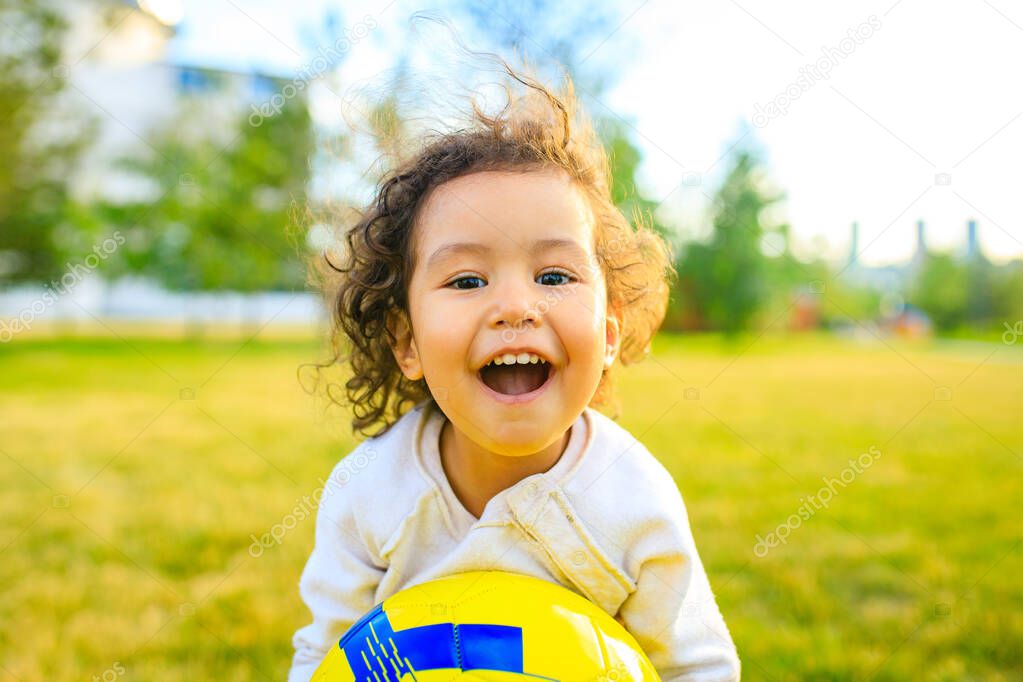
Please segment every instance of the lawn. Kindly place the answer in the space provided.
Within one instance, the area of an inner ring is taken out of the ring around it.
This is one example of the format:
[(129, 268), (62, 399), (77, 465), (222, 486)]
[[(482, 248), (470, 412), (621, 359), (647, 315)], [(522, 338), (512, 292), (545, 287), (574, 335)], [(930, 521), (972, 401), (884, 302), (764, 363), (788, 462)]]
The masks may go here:
[[(698, 546), (750, 680), (1023, 680), (1023, 344), (860, 342), (815, 335), (750, 337), (726, 346), (717, 338), (661, 335), (650, 359), (621, 373), (622, 423), (665, 463), (682, 489)], [(354, 444), (344, 412), (304, 392), (296, 375), (300, 364), (323, 357), (310, 336), (194, 339), (84, 336), (24, 337), (0, 346), (0, 506), (0, 680), (281, 680), (286, 676), (292, 652), (290, 637), (309, 617), (297, 593), (297, 580), (313, 543), (313, 520), (302, 521), (257, 557), (248, 551), (253, 540), (286, 517)]]

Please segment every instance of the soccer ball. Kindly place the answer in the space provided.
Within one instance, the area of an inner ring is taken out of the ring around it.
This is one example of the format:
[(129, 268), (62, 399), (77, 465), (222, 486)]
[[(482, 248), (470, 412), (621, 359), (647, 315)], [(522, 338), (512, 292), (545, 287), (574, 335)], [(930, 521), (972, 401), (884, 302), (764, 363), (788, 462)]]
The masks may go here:
[(528, 576), (496, 571), (477, 571), (448, 576), (405, 589), (383, 601), (352, 626), (326, 656), (311, 679), (316, 682), (434, 682), (456, 680), (506, 682), (529, 679), (600, 682), (647, 682), (660, 680), (653, 667), (632, 636), (615, 619), (583, 597), (555, 583)]

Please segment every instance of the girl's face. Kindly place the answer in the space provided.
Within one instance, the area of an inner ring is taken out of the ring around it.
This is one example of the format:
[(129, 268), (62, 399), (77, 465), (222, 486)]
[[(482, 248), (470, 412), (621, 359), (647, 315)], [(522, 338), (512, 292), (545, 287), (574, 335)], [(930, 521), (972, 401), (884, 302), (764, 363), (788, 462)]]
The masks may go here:
[[(520, 172), (478, 172), (443, 183), (430, 193), (417, 219), (413, 241), (416, 265), (408, 289), (412, 333), (399, 321), (394, 354), (406, 377), (413, 380), (425, 377), (428, 388), (454, 428), (488, 451), (513, 457), (536, 453), (562, 437), (593, 397), (603, 370), (613, 362), (619, 343), (619, 321), (607, 312), (606, 284), (594, 252), (593, 215), (585, 199), (566, 174), (558, 170)], [(487, 366), (496, 356), (526, 359), (526, 352), (539, 356), (544, 362)]]

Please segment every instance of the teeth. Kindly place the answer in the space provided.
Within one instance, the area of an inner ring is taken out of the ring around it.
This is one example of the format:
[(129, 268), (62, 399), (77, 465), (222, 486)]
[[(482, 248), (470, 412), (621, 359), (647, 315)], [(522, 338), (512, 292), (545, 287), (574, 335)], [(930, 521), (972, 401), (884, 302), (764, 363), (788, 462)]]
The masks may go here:
[(527, 364), (546, 363), (546, 360), (535, 354), (524, 352), (517, 354), (508, 353), (497, 356), (488, 364), (500, 365), (521, 364)]

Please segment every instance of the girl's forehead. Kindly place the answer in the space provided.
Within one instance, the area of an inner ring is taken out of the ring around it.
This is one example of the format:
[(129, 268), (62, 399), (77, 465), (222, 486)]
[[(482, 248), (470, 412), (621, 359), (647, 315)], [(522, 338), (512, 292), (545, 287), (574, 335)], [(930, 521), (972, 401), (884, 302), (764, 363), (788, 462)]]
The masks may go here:
[(594, 218), (590, 205), (576, 185), (561, 171), (491, 171), (475, 173), (448, 181), (436, 187), (427, 197), (416, 221), (416, 239), (421, 257), (430, 258), (434, 249), (446, 242), (470, 240), (489, 243), (494, 250), (545, 240), (574, 240), (587, 251), (592, 251)]

